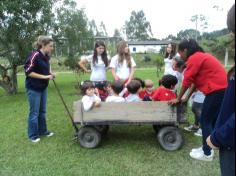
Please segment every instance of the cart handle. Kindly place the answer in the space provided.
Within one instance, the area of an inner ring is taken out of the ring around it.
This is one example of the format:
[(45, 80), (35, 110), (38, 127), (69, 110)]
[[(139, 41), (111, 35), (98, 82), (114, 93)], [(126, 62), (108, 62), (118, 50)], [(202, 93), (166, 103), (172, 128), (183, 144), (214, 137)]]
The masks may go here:
[(77, 133), (79, 130), (75, 123), (74, 124), (73, 118), (69, 110), (68, 106), (67, 106), (61, 93), (54, 79), (53, 78), (53, 82), (59, 96), (66, 110), (69, 117), (74, 128)]

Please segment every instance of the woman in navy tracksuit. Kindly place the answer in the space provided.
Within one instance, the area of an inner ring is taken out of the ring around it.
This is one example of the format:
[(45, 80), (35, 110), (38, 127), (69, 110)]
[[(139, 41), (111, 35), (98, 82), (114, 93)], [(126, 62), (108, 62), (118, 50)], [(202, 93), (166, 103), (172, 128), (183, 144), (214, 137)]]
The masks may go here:
[[(229, 71), (228, 76), (229, 83), (225, 93), (224, 99), (221, 108), (216, 124), (214, 131), (211, 134), (207, 139), (207, 143), (211, 148), (215, 149), (219, 148), (219, 152), (221, 171), (221, 175), (224, 176), (234, 176), (235, 174), (235, 66), (233, 66), (233, 68)], [(228, 14), (228, 16), (227, 21), (229, 30), (231, 30), (235, 35), (235, 5), (233, 5)]]
[(24, 67), (25, 71), (26, 77), (25, 85), (30, 108), (29, 112), (28, 121), (28, 135), (29, 139), (33, 142), (40, 142), (40, 136), (47, 136), (49, 137), (53, 135), (53, 133), (47, 130), (46, 121), (46, 111), (47, 93), (47, 89), (49, 81), (55, 77), (50, 71), (49, 57), (53, 50), (53, 41), (50, 37), (44, 36), (40, 36), (36, 44), (37, 50), (32, 52), (27, 59)]

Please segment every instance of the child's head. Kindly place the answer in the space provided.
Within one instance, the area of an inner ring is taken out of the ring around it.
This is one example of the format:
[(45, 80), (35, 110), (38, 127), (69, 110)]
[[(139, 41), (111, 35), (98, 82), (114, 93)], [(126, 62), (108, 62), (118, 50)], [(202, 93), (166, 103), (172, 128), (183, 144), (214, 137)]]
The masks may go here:
[(97, 41), (95, 44), (93, 57), (93, 61), (92, 61), (95, 66), (95, 63), (98, 63), (98, 56), (101, 56), (104, 63), (107, 68), (108, 64), (108, 60), (106, 48), (105, 43), (102, 41)]
[(122, 91), (124, 88), (124, 83), (123, 82), (118, 80), (119, 81), (113, 81), (111, 84), (111, 88), (114, 94), (119, 95)]
[(152, 80), (146, 79), (148, 80), (145, 80), (144, 84), (145, 82), (145, 87), (148, 92), (150, 92), (154, 91), (154, 85)]
[(175, 76), (171, 75), (164, 75), (160, 81), (160, 84), (166, 88), (169, 89), (174, 89), (176, 85), (178, 82), (177, 78)]
[(90, 81), (84, 81), (82, 85), (81, 86), (81, 91), (82, 95), (84, 95), (93, 96), (95, 92), (95, 88), (94, 84)]
[(139, 81), (135, 80), (131, 80), (129, 84), (127, 86), (128, 92), (132, 94), (137, 94), (141, 87), (141, 83)]
[(183, 71), (186, 67), (186, 65), (183, 59), (181, 59), (179, 55), (176, 55), (173, 59), (172, 66), (173, 70), (178, 71), (180, 73), (184, 72)]
[(166, 48), (165, 54), (165, 58), (167, 58), (172, 59), (176, 53), (176, 44), (172, 43), (169, 43)]
[(187, 61), (189, 57), (197, 52), (204, 52), (204, 51), (199, 45), (196, 40), (192, 39), (185, 39), (182, 41), (181, 42), (178, 47), (178, 52), (181, 58), (185, 61)]
[(145, 84), (143, 80), (139, 78), (136, 77), (131, 80), (136, 80), (140, 82), (141, 86), (141, 88), (144, 88), (145, 86)]

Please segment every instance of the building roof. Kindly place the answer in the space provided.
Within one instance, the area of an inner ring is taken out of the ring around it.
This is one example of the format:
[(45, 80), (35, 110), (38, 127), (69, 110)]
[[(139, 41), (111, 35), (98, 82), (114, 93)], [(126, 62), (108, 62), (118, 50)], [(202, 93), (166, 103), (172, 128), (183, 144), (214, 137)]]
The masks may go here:
[(157, 40), (159, 41), (129, 41), (128, 44), (131, 45), (168, 45), (170, 43), (178, 43), (175, 41), (161, 40)]

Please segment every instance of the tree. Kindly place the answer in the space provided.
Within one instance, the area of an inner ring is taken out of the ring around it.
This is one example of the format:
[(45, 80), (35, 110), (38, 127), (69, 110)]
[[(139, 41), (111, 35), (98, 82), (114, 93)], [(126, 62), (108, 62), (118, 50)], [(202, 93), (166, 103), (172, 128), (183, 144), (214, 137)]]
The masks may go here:
[(183, 31), (182, 29), (179, 33), (178, 31), (177, 38), (179, 40), (187, 39), (191, 38), (195, 38), (196, 36), (200, 36), (200, 32), (193, 29), (188, 29)]
[(67, 47), (67, 54), (70, 58), (74, 58), (75, 57), (77, 53), (82, 53), (86, 50), (91, 47), (92, 40), (93, 36), (93, 34), (91, 30), (89, 30), (89, 25), (87, 22), (88, 20), (82, 8), (81, 10), (76, 9), (76, 2), (72, 0), (65, 0), (62, 6), (57, 9), (57, 19), (55, 23), (54, 33), (54, 37), (58, 40), (62, 39), (65, 40), (64, 46), (66, 43)]
[(151, 38), (153, 36), (150, 23), (147, 20), (143, 11), (142, 10), (138, 12), (132, 11), (131, 14), (129, 21), (127, 21), (126, 20), (124, 30), (125, 28), (125, 33), (128, 39), (133, 40), (147, 40)]
[(95, 21), (93, 20), (89, 22), (89, 28), (90, 32), (94, 35), (92, 36), (98, 36), (99, 34), (99, 32)]
[(1, 0), (0, 3), (0, 60), (6, 59), (8, 64), (4, 65), (0, 65), (0, 74), (1, 72), (0, 86), (9, 94), (13, 94), (17, 93), (17, 68), (19, 65), (23, 65), (29, 52), (33, 49), (32, 46), (33, 41), (35, 41), (38, 35), (48, 34), (52, 25), (52, 20), (53, 16), (52, 12), (52, 6), (55, 0), (37, 0), (37, 4), (34, 0), (23, 0), (25, 1), (13, 0), (9, 1), (5, 0)]
[(198, 32), (197, 32), (199, 29), (198, 30), (199, 26), (200, 25), (202, 33), (205, 29), (209, 28), (208, 27), (208, 22), (206, 21), (206, 17), (203, 15), (202, 14), (198, 15), (197, 14), (193, 16), (192, 16), (190, 20), (194, 23), (195, 23), (195, 31), (196, 31), (195, 35), (195, 39), (197, 40), (199, 36)]
[(102, 22), (101, 21), (99, 32), (99, 36), (108, 36), (108, 34), (104, 23)]
[(115, 29), (114, 32), (113, 37), (122, 38), (121, 33), (118, 29)]

